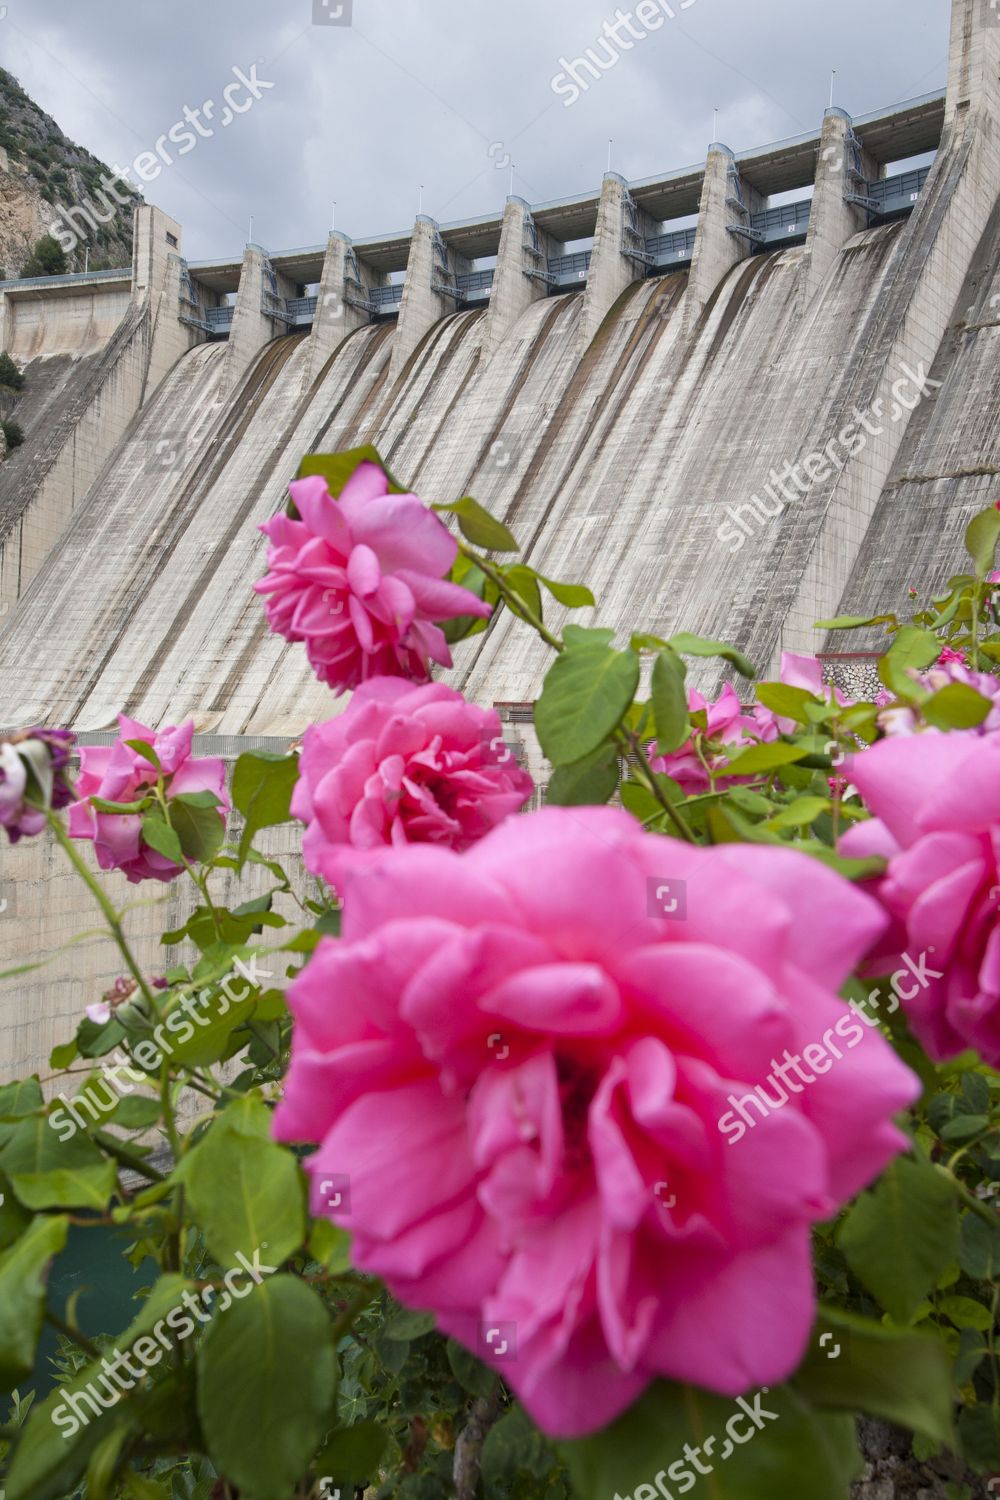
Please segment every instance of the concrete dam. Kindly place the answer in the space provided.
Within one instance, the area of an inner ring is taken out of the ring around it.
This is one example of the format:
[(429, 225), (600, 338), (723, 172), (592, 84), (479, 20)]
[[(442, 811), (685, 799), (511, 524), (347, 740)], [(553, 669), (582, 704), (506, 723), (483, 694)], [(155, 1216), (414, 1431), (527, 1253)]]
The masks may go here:
[[(194, 718), (201, 751), (232, 756), (253, 745), (279, 750), (335, 707), (299, 651), (270, 634), (252, 584), (265, 570), (259, 524), (279, 509), (303, 453), (374, 443), (399, 477), (429, 500), (473, 494), (512, 528), (529, 561), (551, 577), (591, 584), (600, 624), (666, 634), (682, 628), (733, 642), (768, 676), (783, 649), (822, 649), (817, 618), (898, 608), (908, 585), (936, 586), (954, 572), (967, 519), (996, 496), (1000, 457), (1000, 26), (989, 0), (953, 0), (948, 90), (860, 117), (831, 108), (815, 133), (749, 151), (713, 143), (705, 163), (635, 183), (608, 173), (599, 190), (539, 206), (511, 197), (503, 212), (448, 225), (420, 216), (411, 232), (275, 253), (250, 244), (241, 261), (186, 263), (180, 226), (154, 207), (138, 209), (132, 269), (0, 285), (3, 343), (28, 376), (19, 414), (27, 440), (0, 468), (0, 730), (40, 723), (73, 727), (87, 743), (110, 741), (118, 710), (153, 726)], [(5, 1063), (37, 1067), (118, 971), (112, 949), (83, 944), (37, 973), (0, 984)], [(0, 922), (0, 970), (93, 924), (85, 901), (41, 840), (3, 849), (0, 891), (19, 923)], [(452, 682), (477, 701), (498, 705), (513, 741), (527, 741), (546, 650), (502, 611), (486, 632), (458, 648)], [(144, 962), (182, 897), (167, 894), (164, 906), (129, 916)], [(831, 668), (849, 682), (858, 662), (841, 659), (844, 637), (830, 644)]]

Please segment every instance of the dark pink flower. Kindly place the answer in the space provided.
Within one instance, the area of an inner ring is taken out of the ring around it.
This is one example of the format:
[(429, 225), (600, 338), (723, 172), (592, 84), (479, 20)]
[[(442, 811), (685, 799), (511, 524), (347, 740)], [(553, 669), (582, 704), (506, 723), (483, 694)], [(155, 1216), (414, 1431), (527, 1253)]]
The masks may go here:
[(416, 687), (398, 678), (377, 678), (358, 688), (344, 714), (305, 732), (299, 778), (292, 801), (292, 813), (309, 825), (302, 847), (307, 868), (337, 886), (345, 856), (393, 845), (430, 842), (463, 850), (520, 807), (532, 794), (533, 782), (504, 743), (499, 715), (472, 704), (440, 682)]
[(940, 1062), (974, 1047), (991, 1067), (1000, 1067), (1000, 864), (1000, 735), (928, 734), (882, 741), (849, 761), (848, 775), (876, 819), (853, 827), (840, 843), (844, 853), (853, 856), (879, 855), (889, 859), (888, 874), (873, 887), (894, 923), (869, 958), (866, 969), (875, 977), (917, 967), (920, 976), (907, 980), (899, 995), (914, 1031), (931, 1057)]
[[(739, 750), (756, 741), (754, 719), (744, 709), (732, 686), (726, 683), (716, 702), (710, 702), (697, 690), (691, 689), (688, 696), (689, 713), (705, 712), (708, 729), (697, 731), (679, 750), (664, 756), (653, 756), (651, 762), (652, 770), (669, 775), (688, 796), (705, 793), (713, 788), (712, 772), (722, 769)], [(714, 784), (717, 789), (731, 784), (739, 779), (716, 776)]]
[[(508, 820), (463, 854), (422, 844), (351, 864), (345, 878), (343, 939), (324, 939), (289, 994), (295, 1025), (291, 1068), (275, 1124), (279, 1139), (320, 1144), (308, 1161), (313, 1207), (353, 1232), (353, 1260), (499, 1370), (546, 1432), (566, 1437), (604, 1427), (660, 1375), (733, 1396), (789, 1376), (805, 1352), (815, 1312), (810, 1229), (864, 1187), (908, 1143), (890, 1117), (919, 1094), (919, 1084), (880, 1035), (859, 1023), (836, 992), (885, 924), (876, 903), (816, 861), (789, 850), (733, 844), (706, 850), (650, 835), (620, 809), (548, 809)], [(829, 1044), (826, 1070), (788, 1087), (763, 1117), (744, 1127), (733, 1107), (792, 1054), (800, 1062), (810, 1043)]]
[(428, 680), (431, 661), (449, 667), (453, 661), (439, 622), (463, 616), (488, 617), (491, 609), (468, 590), (444, 580), (457, 555), (457, 543), (436, 515), (414, 494), (390, 494), (387, 476), (375, 463), (361, 463), (336, 501), (323, 478), (313, 477), (291, 483), (290, 492), (301, 519), (295, 521), (282, 513), (260, 527), (269, 537), (268, 575), (253, 587), (269, 597), (266, 608), (270, 627), (290, 642), (304, 642), (311, 665), (319, 678), (340, 692), (376, 676), (401, 676), (420, 683)]
[(102, 870), (120, 869), (133, 884), (148, 878), (168, 882), (183, 873), (183, 868), (145, 843), (140, 813), (120, 814), (97, 811), (90, 802), (91, 796), (117, 803), (132, 803), (142, 800), (159, 779), (156, 767), (126, 742), (139, 740), (151, 746), (158, 758), (164, 777), (166, 798), (209, 790), (219, 798), (218, 814), (224, 823), (230, 804), (226, 791), (224, 761), (214, 758), (196, 759), (191, 756), (194, 727), (193, 720), (178, 728), (170, 726), (156, 732), (119, 714), (120, 738), (111, 746), (81, 747), (81, 773), (76, 786), (81, 798), (70, 807), (69, 832), (73, 838), (92, 840)]

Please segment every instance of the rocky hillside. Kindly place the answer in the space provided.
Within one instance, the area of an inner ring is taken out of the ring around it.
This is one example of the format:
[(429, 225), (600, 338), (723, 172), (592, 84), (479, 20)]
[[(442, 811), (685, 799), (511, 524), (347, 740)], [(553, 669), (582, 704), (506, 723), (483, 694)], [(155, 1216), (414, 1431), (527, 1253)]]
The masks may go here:
[[(71, 207), (92, 202), (105, 217), (109, 206), (116, 210), (105, 224), (95, 217), (95, 227), (89, 234), (89, 268), (117, 268), (132, 263), (132, 210), (116, 204), (113, 196), (102, 200), (102, 179), (109, 168), (90, 153), (68, 139), (52, 118), (43, 112), (28, 96), (12, 75), (0, 69), (0, 276), (17, 277), (39, 238), (48, 233), (59, 206)], [(86, 249), (83, 243), (67, 256), (68, 270), (83, 270)]]

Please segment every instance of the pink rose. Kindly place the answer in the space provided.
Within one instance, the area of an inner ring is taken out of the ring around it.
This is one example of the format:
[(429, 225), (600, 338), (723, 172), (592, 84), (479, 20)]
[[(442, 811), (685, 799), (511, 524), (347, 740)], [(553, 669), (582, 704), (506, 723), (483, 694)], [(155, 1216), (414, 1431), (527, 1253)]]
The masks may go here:
[[(919, 1085), (878, 1032), (864, 1028), (835, 992), (885, 924), (876, 903), (822, 865), (792, 851), (744, 845), (700, 849), (647, 834), (620, 809), (548, 809), (508, 820), (464, 854), (416, 845), (351, 865), (345, 883), (344, 937), (323, 942), (289, 993), (295, 1024), (292, 1063), (275, 1128), (283, 1141), (321, 1143), (309, 1161), (313, 1208), (352, 1231), (354, 1261), (498, 1369), (546, 1432), (563, 1437), (600, 1429), (661, 1375), (732, 1395), (788, 1377), (805, 1351), (814, 1314), (809, 1228), (858, 1192), (908, 1143), (890, 1117), (919, 1094)], [(830, 1044), (825, 1075), (789, 1087), (743, 1131), (733, 1105), (810, 1043)]]
[(56, 811), (66, 807), (74, 796), (67, 775), (76, 736), (71, 731), (36, 727), (16, 734), (9, 740), (0, 742), (0, 827), (5, 829), (11, 844), (16, 844), (22, 837), (37, 835), (46, 827), (46, 820), (40, 802)]
[(489, 617), (491, 608), (465, 588), (443, 580), (457, 556), (457, 543), (435, 514), (414, 494), (388, 494), (388, 478), (376, 464), (367, 461), (358, 467), (337, 502), (330, 494), (325, 479), (313, 477), (291, 483), (290, 491), (301, 521), (280, 513), (261, 527), (272, 543), (268, 551), (269, 574), (254, 586), (257, 592), (271, 596), (265, 608), (271, 628), (290, 642), (305, 642), (308, 658), (319, 679), (341, 692), (375, 676), (402, 676), (421, 683), (428, 679), (430, 661), (449, 667), (453, 661), (444, 635), (436, 622), (463, 616)]
[[(824, 680), (824, 664), (815, 657), (782, 652), (778, 681), (782, 684), (804, 690), (822, 701), (846, 707), (851, 701)], [(759, 703), (752, 709), (756, 737), (767, 744), (776, 741), (783, 735), (791, 735), (801, 730), (801, 726), (794, 720), (778, 716), (775, 712)]]
[(158, 757), (164, 777), (166, 798), (211, 790), (219, 799), (218, 813), (224, 824), (230, 803), (225, 788), (225, 768), (222, 759), (192, 759), (193, 720), (178, 728), (170, 726), (156, 732), (122, 715), (118, 715), (121, 737), (111, 746), (81, 747), (81, 772), (76, 785), (81, 798), (69, 808), (69, 832), (73, 838), (93, 840), (100, 867), (105, 870), (120, 869), (133, 884), (147, 878), (167, 882), (183, 873), (183, 868), (145, 843), (140, 814), (113, 814), (96, 810), (88, 799), (95, 796), (115, 803), (133, 803), (147, 796), (159, 777), (155, 766), (125, 742), (139, 740), (150, 745)]
[[(755, 727), (753, 719), (746, 713), (732, 686), (726, 683), (714, 704), (693, 688), (689, 693), (688, 704), (690, 713), (705, 712), (707, 719), (707, 731), (698, 731), (676, 752), (651, 759), (652, 770), (670, 776), (688, 796), (701, 794), (712, 790), (711, 772), (727, 765), (731, 755), (755, 741)], [(715, 788), (733, 784), (740, 778), (715, 778)]]
[[(913, 679), (930, 692), (938, 692), (955, 682), (971, 688), (993, 703), (993, 708), (981, 724), (970, 729), (946, 731), (951, 734), (981, 736), (993, 733), (1000, 728), (1000, 680), (990, 672), (975, 672), (967, 666), (960, 654), (946, 647), (937, 664), (925, 673), (912, 672)], [(878, 725), (886, 737), (910, 736), (915, 734), (943, 732), (925, 721), (917, 709), (906, 705), (887, 707), (878, 717)], [(882, 703), (896, 702), (888, 694)]]
[(854, 856), (882, 855), (890, 860), (886, 877), (877, 883), (877, 895), (895, 922), (869, 958), (866, 971), (875, 976), (918, 969), (899, 993), (915, 1034), (933, 1059), (943, 1061), (973, 1047), (992, 1068), (1000, 1067), (1000, 925), (997, 920), (1000, 875), (1000, 735), (932, 734), (882, 741), (849, 761), (848, 775), (876, 819), (852, 828), (840, 843), (844, 853)]
[(469, 703), (459, 693), (441, 683), (415, 687), (398, 678), (377, 678), (359, 687), (343, 715), (306, 731), (291, 812), (309, 825), (302, 847), (307, 868), (337, 886), (346, 854), (394, 845), (430, 842), (463, 850), (524, 804), (534, 790), (531, 777), (519, 768), (505, 745), (499, 715)]

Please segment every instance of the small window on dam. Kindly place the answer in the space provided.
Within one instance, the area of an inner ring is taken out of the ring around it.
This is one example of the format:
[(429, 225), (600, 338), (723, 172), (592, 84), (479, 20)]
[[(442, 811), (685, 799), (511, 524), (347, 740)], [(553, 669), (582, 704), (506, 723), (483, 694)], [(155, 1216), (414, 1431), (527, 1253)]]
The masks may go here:
[(166, 236), (166, 240), (169, 245), (174, 248), (179, 248), (179, 241), (178, 237), (167, 231)]

